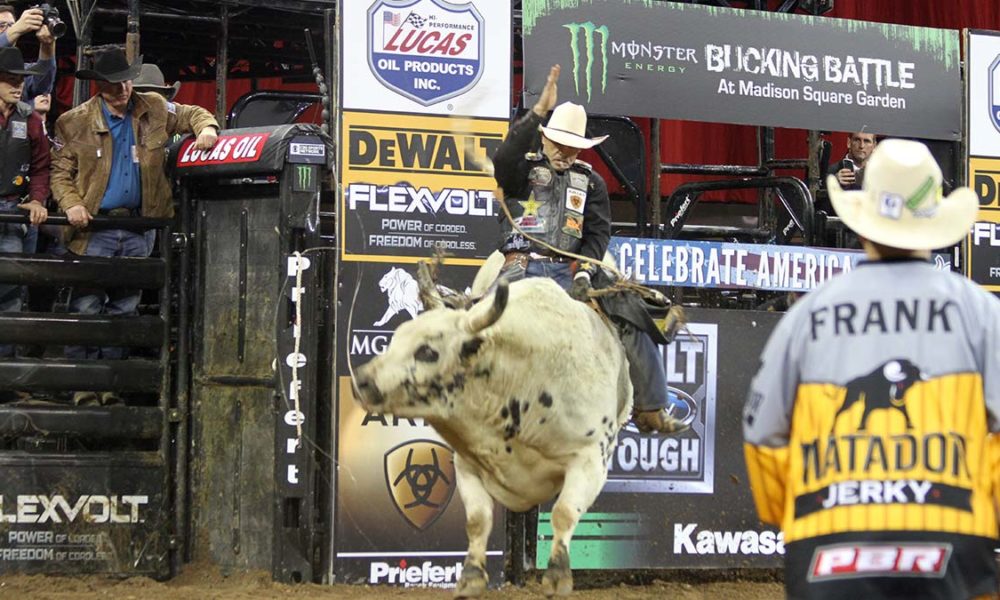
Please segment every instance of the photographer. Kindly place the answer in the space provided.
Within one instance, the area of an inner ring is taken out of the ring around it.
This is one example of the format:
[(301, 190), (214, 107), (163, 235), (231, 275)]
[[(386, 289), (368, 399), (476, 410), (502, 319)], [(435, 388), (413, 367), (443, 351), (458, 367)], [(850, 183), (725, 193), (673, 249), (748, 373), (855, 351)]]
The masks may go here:
[(836, 177), (841, 187), (846, 190), (857, 190), (861, 189), (863, 177), (863, 170), (877, 143), (875, 134), (862, 131), (849, 134), (847, 144), (847, 153), (843, 159), (830, 167), (828, 174)]
[(39, 44), (38, 62), (26, 65), (32, 71), (37, 64), (40, 74), (29, 77), (25, 80), (23, 98), (30, 99), (38, 95), (52, 93), (56, 72), (55, 49), (55, 38), (46, 23), (45, 12), (40, 8), (32, 8), (24, 11), (19, 19), (15, 19), (15, 9), (8, 5), (0, 5), (0, 48), (14, 46), (23, 35), (34, 32)]

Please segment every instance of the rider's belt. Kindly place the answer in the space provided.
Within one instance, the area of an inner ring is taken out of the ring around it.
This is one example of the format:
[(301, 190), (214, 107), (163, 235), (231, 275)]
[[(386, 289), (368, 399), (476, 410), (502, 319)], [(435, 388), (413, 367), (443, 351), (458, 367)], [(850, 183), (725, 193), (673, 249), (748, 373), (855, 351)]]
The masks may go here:
[(510, 252), (505, 255), (505, 260), (504, 265), (505, 267), (515, 262), (519, 262), (523, 268), (527, 266), (528, 261), (535, 261), (553, 263), (568, 263), (574, 260), (568, 257), (544, 255), (534, 252), (527, 253), (525, 252)]

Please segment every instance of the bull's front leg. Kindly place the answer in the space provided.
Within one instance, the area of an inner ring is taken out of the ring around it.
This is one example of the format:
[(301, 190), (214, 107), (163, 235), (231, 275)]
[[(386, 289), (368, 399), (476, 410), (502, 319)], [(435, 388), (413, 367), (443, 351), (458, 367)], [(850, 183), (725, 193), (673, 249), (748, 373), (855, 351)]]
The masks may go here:
[(488, 580), (486, 569), (486, 549), (493, 522), (493, 500), (486, 490), (478, 476), (463, 460), (460, 455), (455, 454), (455, 469), (458, 488), (466, 513), (466, 527), (468, 542), (468, 552), (463, 566), (462, 573), (454, 594), (454, 598), (472, 598), (484, 594)]
[(581, 452), (567, 469), (562, 489), (552, 511), (551, 521), (553, 530), (552, 548), (547, 568), (542, 579), (542, 589), (546, 597), (568, 595), (572, 592), (573, 584), (569, 555), (569, 544), (574, 531), (580, 519), (593, 503), (605, 483), (607, 475), (606, 465), (596, 445)]

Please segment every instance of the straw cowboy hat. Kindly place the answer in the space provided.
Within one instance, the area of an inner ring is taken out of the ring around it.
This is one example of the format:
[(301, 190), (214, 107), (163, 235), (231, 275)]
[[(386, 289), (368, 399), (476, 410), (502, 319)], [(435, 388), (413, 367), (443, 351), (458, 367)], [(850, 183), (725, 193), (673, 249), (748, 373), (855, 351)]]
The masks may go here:
[(42, 74), (45, 70), (45, 66), (37, 64), (30, 68), (26, 68), (21, 51), (15, 47), (7, 47), (0, 50), (0, 73), (6, 73), (25, 76)]
[(92, 69), (83, 69), (76, 71), (76, 78), (80, 80), (98, 80), (113, 83), (117, 83), (134, 80), (140, 73), (142, 59), (141, 55), (132, 65), (128, 63), (125, 53), (119, 49), (112, 49), (99, 55), (95, 61)]
[(591, 138), (586, 138), (586, 130), (587, 116), (584, 108), (580, 105), (569, 102), (565, 102), (554, 109), (547, 125), (540, 128), (543, 134), (555, 143), (579, 149), (587, 149), (597, 145), (607, 139), (607, 135)]
[(833, 208), (845, 224), (862, 237), (883, 245), (907, 250), (930, 250), (954, 245), (966, 236), (976, 219), (979, 205), (976, 193), (966, 187), (955, 189), (948, 197), (942, 197), (942, 172), (926, 146), (918, 142), (889, 138), (878, 145), (867, 162), (862, 191), (844, 191), (833, 174), (826, 179)]
[(179, 90), (182, 84), (179, 81), (170, 86), (166, 85), (164, 76), (158, 66), (151, 64), (142, 64), (140, 72), (138, 76), (133, 82), (133, 88), (138, 91), (143, 92), (155, 91), (164, 94), (168, 100), (172, 100)]

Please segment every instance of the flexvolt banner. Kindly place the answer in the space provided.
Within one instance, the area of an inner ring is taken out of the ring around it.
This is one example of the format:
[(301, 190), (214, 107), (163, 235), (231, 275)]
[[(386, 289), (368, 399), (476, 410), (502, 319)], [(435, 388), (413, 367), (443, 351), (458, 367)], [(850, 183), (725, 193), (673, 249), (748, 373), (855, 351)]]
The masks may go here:
[[(411, 586), (453, 587), (460, 576), (467, 546), (464, 509), (457, 493), (453, 452), (429, 425), (418, 419), (403, 419), (366, 412), (352, 396), (348, 362), (354, 369), (386, 350), (397, 327), (423, 310), (415, 277), (416, 265), (392, 263), (346, 263), (342, 268), (340, 297), (354, 309), (338, 311), (338, 385), (338, 486), (336, 498), (336, 555), (338, 580), (359, 583)], [(503, 512), (498, 510), (487, 550), (487, 568), (491, 582), (502, 582), (504, 526)], [(475, 276), (475, 267), (443, 266), (440, 283), (460, 289)]]
[(341, 69), (343, 84), (342, 106), (346, 109), (377, 110), (413, 113), (508, 118), (510, 114), (511, 5), (509, 0), (479, 0), (453, 3), (442, 0), (359, 0), (343, 4), (341, 21), (343, 46)]
[[(688, 309), (689, 332), (683, 332), (662, 352), (676, 416), (690, 421), (692, 429), (676, 436), (641, 436), (626, 428), (621, 432), (609, 466), (608, 482), (577, 528), (570, 549), (573, 569), (713, 568), (780, 567), (784, 552), (783, 536), (759, 523), (747, 483), (743, 454), (741, 425), (743, 401), (762, 348), (781, 314), (759, 312)], [(543, 507), (539, 517), (537, 567), (545, 567), (552, 542), (551, 507)]]
[(341, 246), (343, 260), (363, 260), (384, 256), (430, 257), (439, 249), (465, 264), (478, 263), (496, 249), (500, 234), (497, 205), (494, 198), (495, 180), (483, 170), (483, 165), (501, 143), (507, 129), (506, 120), (472, 119), (352, 111), (344, 113), (342, 128), (342, 161)]
[(695, 4), (641, 0), (523, 0), (526, 105), (533, 104), (553, 63), (563, 65), (558, 98), (585, 104), (589, 112), (810, 129), (857, 131), (866, 128), (881, 134), (955, 140), (961, 138), (959, 32), (953, 31), (759, 11), (708, 7)]
[(966, 275), (987, 289), (1000, 294), (1000, 33), (984, 31), (968, 31), (967, 36), (967, 117), (968, 184), (978, 194), (980, 206), (979, 217), (967, 239)]

